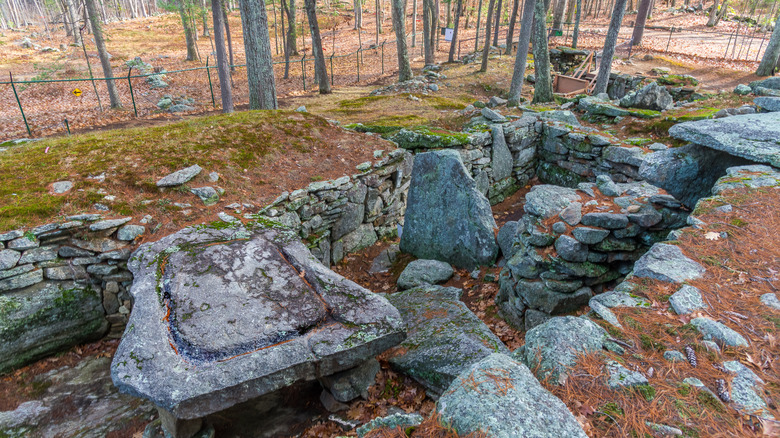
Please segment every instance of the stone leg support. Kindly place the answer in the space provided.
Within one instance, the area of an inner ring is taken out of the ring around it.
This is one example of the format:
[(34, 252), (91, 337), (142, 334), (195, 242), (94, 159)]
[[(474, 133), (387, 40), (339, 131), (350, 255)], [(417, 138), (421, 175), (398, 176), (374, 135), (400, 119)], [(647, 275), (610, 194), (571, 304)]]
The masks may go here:
[(172, 413), (162, 408), (157, 408), (163, 429), (171, 438), (191, 438), (201, 430), (203, 423), (202, 418), (188, 420), (176, 418)]

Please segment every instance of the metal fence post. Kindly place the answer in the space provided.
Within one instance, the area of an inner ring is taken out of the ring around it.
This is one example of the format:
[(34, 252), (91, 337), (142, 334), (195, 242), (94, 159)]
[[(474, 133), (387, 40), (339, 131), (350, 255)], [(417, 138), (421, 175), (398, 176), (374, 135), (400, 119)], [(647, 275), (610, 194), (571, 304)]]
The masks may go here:
[(302, 67), (302, 74), (303, 90), (306, 91), (306, 86), (305, 67), (305, 53), (302, 57), (301, 61)]
[(206, 70), (209, 84), (212, 103), (213, 108), (216, 108), (215, 99), (213, 91), (213, 87), (211, 78), (210, 74), (209, 63), (210, 60), (208, 55), (207, 57)]
[(9, 72), (10, 80), (13, 91), (18, 105), (21, 113), (29, 136), (32, 136), (30, 128), (23, 110), (21, 102), (14, 84), (13, 77), (11, 72)]
[(674, 28), (672, 25), (670, 28), (670, 33), (669, 38), (667, 44), (667, 46), (665, 50), (665, 53), (668, 53), (669, 46), (672, 38), (672, 34), (674, 30)]
[[(130, 66), (128, 73), (127, 79), (128, 81), (131, 98), (133, 104), (134, 114), (136, 118), (138, 117), (136, 105), (134, 98), (133, 88), (132, 85), (131, 78), (132, 66)], [(66, 127), (67, 125), (67, 118), (66, 120)]]
[(67, 117), (66, 119), (65, 117), (64, 122), (68, 135), (72, 135), (71, 134), (69, 126), (69, 123)]

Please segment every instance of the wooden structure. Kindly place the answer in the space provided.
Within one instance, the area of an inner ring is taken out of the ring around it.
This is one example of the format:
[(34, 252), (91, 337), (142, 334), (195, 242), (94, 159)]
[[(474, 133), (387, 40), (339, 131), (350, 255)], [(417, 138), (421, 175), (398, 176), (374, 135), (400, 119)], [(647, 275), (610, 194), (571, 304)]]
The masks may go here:
[(595, 68), (594, 52), (591, 52), (574, 72), (572, 76), (562, 75), (555, 75), (553, 82), (553, 89), (554, 93), (560, 94), (565, 97), (570, 97), (584, 93), (590, 95), (595, 87), (596, 73), (594, 72)]

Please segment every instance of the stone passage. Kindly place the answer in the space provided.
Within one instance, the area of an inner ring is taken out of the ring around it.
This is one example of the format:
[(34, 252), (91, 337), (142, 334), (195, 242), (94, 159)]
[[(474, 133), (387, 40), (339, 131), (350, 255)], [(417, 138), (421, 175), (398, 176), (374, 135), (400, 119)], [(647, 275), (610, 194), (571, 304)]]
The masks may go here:
[(112, 379), (121, 391), (151, 400), (167, 415), (176, 429), (181, 420), (193, 420), (301, 381), (312, 380), (356, 367), (405, 339), (403, 323), (397, 310), (383, 298), (334, 273), (317, 261), (303, 244), (289, 231), (259, 226), (255, 229), (191, 227), (153, 243), (140, 246), (127, 265), (135, 277), (131, 292), (137, 302), (112, 365)]

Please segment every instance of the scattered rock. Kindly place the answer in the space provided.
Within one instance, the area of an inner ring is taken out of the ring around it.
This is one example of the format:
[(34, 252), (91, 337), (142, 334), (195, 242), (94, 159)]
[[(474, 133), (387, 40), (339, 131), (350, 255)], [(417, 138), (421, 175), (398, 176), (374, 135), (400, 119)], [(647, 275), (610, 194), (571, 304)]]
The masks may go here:
[(388, 272), (396, 260), (400, 250), (399, 245), (395, 244), (391, 244), (388, 248), (382, 251), (372, 262), (369, 272), (371, 274)]
[(497, 106), (504, 105), (507, 103), (507, 100), (499, 97), (497, 96), (493, 96), (488, 100), (487, 105), (488, 107), (493, 108)]
[(345, 403), (362, 396), (366, 398), (368, 388), (375, 383), (376, 376), (380, 370), (379, 362), (375, 359), (371, 359), (352, 369), (340, 372), (330, 376), (326, 376), (321, 379), (323, 384), (337, 401)]
[(656, 111), (664, 111), (670, 109), (674, 103), (671, 95), (666, 88), (660, 85), (656, 82), (652, 82), (641, 89), (630, 93), (623, 97), (620, 101), (621, 107), (627, 107), (645, 109)]
[(762, 111), (767, 112), (776, 112), (780, 111), (780, 97), (755, 97), (754, 102)]
[(397, 282), (399, 289), (404, 290), (428, 284), (431, 285), (444, 282), (451, 278), (454, 272), (452, 266), (445, 262), (434, 260), (416, 260), (409, 263), (399, 277)]
[(696, 310), (707, 308), (707, 306), (704, 302), (700, 290), (690, 285), (684, 285), (668, 299), (674, 311), (679, 315), (689, 314)]
[(196, 164), (187, 168), (175, 172), (164, 177), (158, 181), (156, 185), (159, 187), (173, 187), (181, 185), (191, 180), (201, 172), (202, 168)]
[(131, 241), (135, 239), (141, 235), (145, 232), (145, 227), (138, 225), (125, 225), (118, 230), (117, 235), (117, 239), (124, 241)]
[(747, 340), (740, 334), (723, 324), (708, 318), (702, 317), (691, 319), (691, 324), (695, 326), (703, 335), (705, 340), (709, 340), (714, 341), (721, 346), (748, 346)]
[(705, 268), (684, 255), (679, 247), (674, 245), (660, 243), (656, 243), (634, 264), (634, 275), (638, 277), (645, 277), (662, 281), (675, 283), (679, 283), (689, 280), (699, 278), (705, 273)]
[(375, 418), (364, 425), (356, 429), (357, 437), (362, 438), (373, 430), (385, 428), (394, 429), (400, 426), (405, 429), (411, 427), (417, 426), (423, 422), (423, 417), (417, 413), (405, 414), (397, 413), (385, 417)]
[(607, 385), (612, 389), (616, 389), (641, 385), (647, 385), (649, 380), (640, 372), (628, 370), (619, 363), (615, 361), (608, 361), (606, 366), (609, 374), (607, 381)]
[(683, 362), (687, 360), (685, 355), (682, 353), (678, 351), (674, 350), (668, 350), (664, 352), (663, 356), (665, 360), (672, 362)]
[(206, 187), (193, 188), (189, 191), (199, 197), (204, 204), (204, 205), (208, 206), (216, 204), (219, 200), (219, 194), (215, 188), (208, 186), (204, 186)]
[(739, 361), (728, 361), (723, 363), (723, 368), (735, 376), (731, 381), (729, 395), (739, 411), (743, 413), (755, 415), (765, 419), (774, 420), (774, 416), (772, 416), (766, 403), (762, 397), (764, 381)]
[(66, 193), (72, 189), (74, 185), (72, 181), (60, 181), (52, 184), (52, 190), (54, 194), (62, 194)]
[(508, 120), (497, 111), (496, 111), (486, 107), (481, 109), (481, 115), (491, 122), (496, 123), (504, 123)]
[[(780, 310), (780, 301), (774, 293), (768, 293), (761, 296), (760, 300), (763, 304), (772, 308), (776, 310)], [(0, 251), (0, 256), (2, 253)]]
[(542, 185), (534, 185), (526, 196), (526, 202), (523, 209), (528, 213), (538, 216), (544, 219), (552, 217), (558, 214), (573, 202), (581, 201), (581, 197), (577, 194), (575, 189), (553, 185), (544, 184)]
[(490, 436), (498, 438), (531, 437), (546, 438), (569, 437), (588, 437), (579, 424), (563, 402), (544, 389), (526, 366), (513, 360), (504, 354), (492, 354), (462, 372), (437, 403), (437, 411), (441, 416), (443, 423), (452, 426), (461, 436), (474, 432), (489, 432)]
[(752, 93), (752, 89), (747, 85), (743, 84), (740, 84), (735, 87), (734, 92), (735, 93), (739, 95), (747, 95), (751, 93)]
[(387, 298), (398, 309), (407, 325), (407, 338), (396, 351), (392, 351), (389, 361), (394, 368), (411, 377), (436, 394), (441, 394), (461, 372), (491, 353), (509, 353), (508, 349), (490, 330), (490, 329), (459, 300), (461, 290), (436, 286), (422, 286), (391, 295)]
[(299, 112), (300, 112), (304, 113), (308, 111), (307, 110), (306, 106), (302, 106), (304, 105), (300, 106), (294, 111)]

